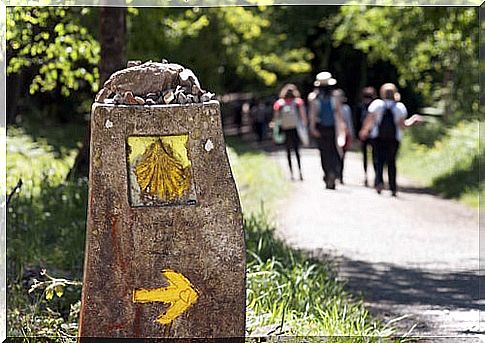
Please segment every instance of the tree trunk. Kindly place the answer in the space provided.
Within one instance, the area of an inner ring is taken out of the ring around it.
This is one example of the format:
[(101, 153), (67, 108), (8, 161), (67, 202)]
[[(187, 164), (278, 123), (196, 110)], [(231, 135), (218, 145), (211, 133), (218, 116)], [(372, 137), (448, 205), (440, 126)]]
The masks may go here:
[(122, 7), (100, 7), (100, 29), (101, 51), (101, 58), (99, 67), (100, 71), (100, 88), (113, 72), (122, 69), (126, 66), (126, 8)]
[[(118, 70), (123, 69), (126, 65), (126, 7), (100, 7), (100, 33), (101, 57), (99, 65), (100, 81), (100, 89), (111, 74)], [(83, 145), (76, 158), (73, 166), (68, 175), (68, 178), (75, 177), (87, 177), (89, 172), (89, 157), (90, 129), (88, 124), (88, 128), (84, 140)]]
[(18, 100), (20, 96), (20, 85), (21, 71), (17, 72), (19, 73), (14, 73), (6, 77), (7, 84), (6, 95), (6, 113), (7, 111), (6, 120), (7, 124), (12, 124), (16, 122), (17, 111), (18, 107)]

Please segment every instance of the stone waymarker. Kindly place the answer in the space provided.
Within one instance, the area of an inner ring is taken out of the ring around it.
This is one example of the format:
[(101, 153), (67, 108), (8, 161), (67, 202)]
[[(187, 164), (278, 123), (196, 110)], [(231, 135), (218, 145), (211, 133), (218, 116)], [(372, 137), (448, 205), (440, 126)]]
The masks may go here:
[(80, 337), (169, 337), (173, 338), (200, 337), (243, 337), (245, 332), (245, 251), (240, 204), (226, 153), (221, 124), (219, 102), (210, 99), (213, 95), (203, 91), (191, 71), (175, 64), (151, 63), (138, 64), (112, 75), (100, 92), (92, 109), (91, 128), (91, 153), (87, 234), (80, 328)]

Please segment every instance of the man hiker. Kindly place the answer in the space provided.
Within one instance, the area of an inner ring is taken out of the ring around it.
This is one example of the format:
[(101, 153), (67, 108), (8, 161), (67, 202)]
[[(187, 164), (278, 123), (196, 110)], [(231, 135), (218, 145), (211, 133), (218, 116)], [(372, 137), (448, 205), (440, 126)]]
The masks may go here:
[(332, 88), (337, 82), (328, 71), (318, 73), (314, 82), (315, 90), (308, 95), (310, 123), (310, 133), (317, 139), (321, 157), (321, 162), (324, 175), (324, 180), (327, 189), (335, 189), (335, 181), (339, 175), (340, 171), (340, 161), (342, 154), (342, 148), (345, 144), (345, 129), (346, 127), (341, 110), (341, 101), (332, 95)]

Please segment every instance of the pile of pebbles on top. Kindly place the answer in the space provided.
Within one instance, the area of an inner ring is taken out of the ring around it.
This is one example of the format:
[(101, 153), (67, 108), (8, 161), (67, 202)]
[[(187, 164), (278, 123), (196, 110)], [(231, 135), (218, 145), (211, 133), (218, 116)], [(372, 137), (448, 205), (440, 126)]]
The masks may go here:
[(197, 78), (190, 69), (185, 68), (181, 65), (168, 63), (165, 59), (162, 63), (158, 63), (150, 61), (142, 64), (140, 61), (130, 61), (127, 68), (114, 73), (106, 82), (103, 89), (99, 92), (95, 101), (107, 104), (126, 105), (157, 105), (203, 103), (214, 99), (215, 94), (202, 89)]

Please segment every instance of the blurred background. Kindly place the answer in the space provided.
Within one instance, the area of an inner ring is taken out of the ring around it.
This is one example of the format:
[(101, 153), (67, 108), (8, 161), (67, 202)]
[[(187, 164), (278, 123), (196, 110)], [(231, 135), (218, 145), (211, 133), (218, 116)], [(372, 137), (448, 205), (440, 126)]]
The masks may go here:
[[(400, 172), (441, 197), (456, 199), (472, 210), (478, 208), (478, 197), (483, 188), (478, 179), (478, 165), (484, 149), (478, 146), (479, 93), (478, 64), (478, 8), (452, 7), (292, 6), (261, 6), (255, 7), (176, 8), (7, 7), (7, 141), (8, 249), (9, 335), (31, 335), (72, 336), (76, 334), (85, 235), (90, 107), (96, 93), (110, 74), (125, 67), (128, 60), (167, 60), (192, 69), (205, 89), (215, 92), (220, 102), (229, 153), (244, 208), (249, 256), (248, 282), (248, 332), (267, 334), (269, 326), (278, 324), (280, 332), (320, 334), (392, 334), (392, 325), (368, 317), (362, 303), (352, 297), (336, 279), (330, 264), (314, 261), (285, 246), (271, 234), (274, 227), (267, 215), (291, 189), (280, 166), (267, 153), (280, 149), (271, 142), (272, 106), (282, 85), (291, 82), (298, 86), (304, 98), (312, 91), (315, 75), (322, 70), (330, 71), (346, 94), (350, 106), (354, 112), (361, 101), (361, 89), (366, 86), (380, 87), (385, 82), (396, 83), (409, 114), (418, 113), (427, 117), (426, 125), (411, 129), (403, 141), (398, 163)], [(314, 289), (301, 288), (301, 294), (292, 293), (296, 281), (279, 280), (288, 294), (267, 291), (272, 288), (256, 277), (262, 269), (280, 276), (274, 269), (292, 265), (295, 280), (302, 275), (315, 275)], [(258, 101), (268, 108), (265, 123), (267, 130), (259, 143), (250, 109)], [(343, 303), (355, 309), (355, 318), (346, 318)], [(313, 301), (321, 303), (320, 311), (309, 305), (309, 294), (314, 294)], [(284, 318), (293, 324), (293, 331), (283, 331)]]

